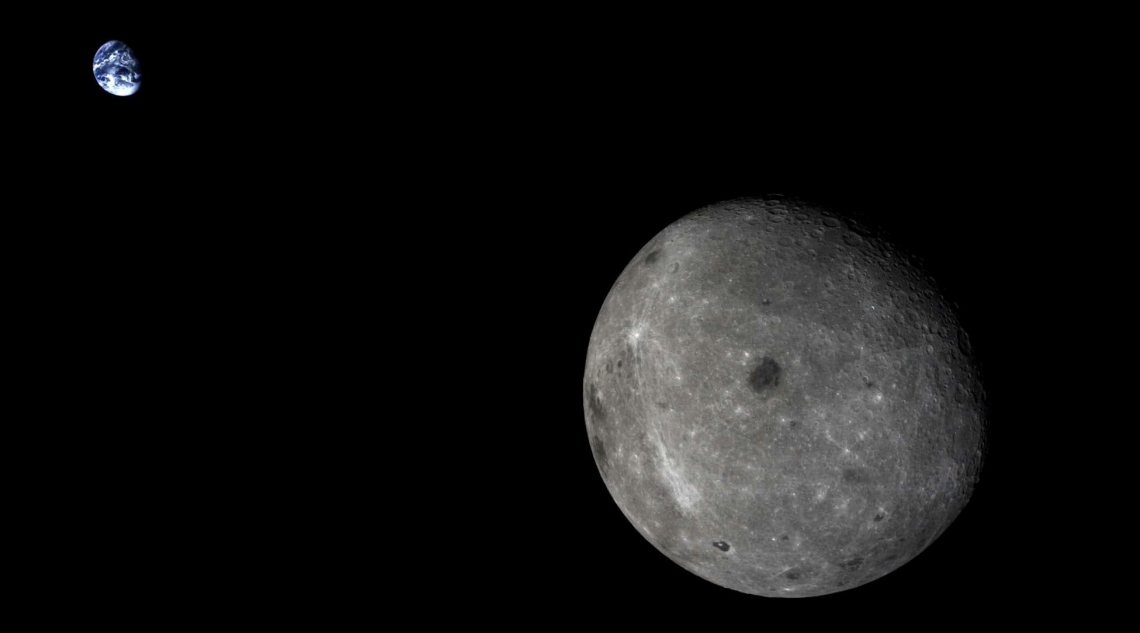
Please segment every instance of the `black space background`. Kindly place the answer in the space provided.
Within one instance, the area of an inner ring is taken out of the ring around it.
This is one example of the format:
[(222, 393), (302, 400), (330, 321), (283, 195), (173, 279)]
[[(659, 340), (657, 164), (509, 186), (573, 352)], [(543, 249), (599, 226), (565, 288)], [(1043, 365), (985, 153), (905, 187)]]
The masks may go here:
[[(107, 595), (145, 596), (157, 614), (259, 605), (285, 612), (325, 604), (399, 611), (408, 592), (432, 605), (424, 617), (480, 622), (756, 622), (757, 626), (851, 622), (899, 627), (931, 617), (949, 625), (987, 616), (1024, 618), (1031, 598), (1082, 591), (1058, 579), (1052, 547), (1071, 530), (1057, 499), (1072, 499), (1068, 478), (1043, 465), (1065, 419), (1053, 397), (1069, 382), (1056, 376), (1057, 348), (1076, 348), (1066, 298), (1090, 279), (1072, 235), (1074, 203), (1091, 197), (1084, 148), (1097, 125), (1078, 89), (1056, 89), (1067, 51), (1042, 41), (1031, 56), (1010, 25), (944, 34), (918, 27), (852, 35), (843, 25), (751, 29), (732, 20), (701, 24), (535, 17), (530, 29), (513, 28), (504, 16), (436, 16), (407, 21), (349, 14), (262, 15), (222, 21), (155, 9), (111, 21), (96, 12), (65, 27), (40, 29), (44, 56), (63, 78), (4, 99), (22, 113), (9, 139), (24, 157), (13, 186), (28, 213), (6, 219), (29, 365), (18, 377), (38, 406), (29, 451), (41, 464), (25, 484), (37, 499), (38, 549), (54, 571), (27, 586), (112, 610), (133, 608)], [(868, 214), (924, 259), (959, 309), (984, 371), (991, 410), (990, 457), (972, 501), (948, 531), (917, 559), (874, 583), (825, 598), (774, 601), (727, 591), (687, 573), (654, 550), (619, 513), (593, 463), (583, 420), (581, 382), (590, 329), (612, 283), (639, 248), (667, 224), (698, 207), (734, 197), (780, 193)], [(128, 42), (144, 63), (144, 87), (128, 100), (103, 94), (90, 76), (89, 57), (108, 38)], [(329, 84), (308, 85), (297, 77), (320, 72)], [(1043, 490), (1040, 472), (1059, 475)]]

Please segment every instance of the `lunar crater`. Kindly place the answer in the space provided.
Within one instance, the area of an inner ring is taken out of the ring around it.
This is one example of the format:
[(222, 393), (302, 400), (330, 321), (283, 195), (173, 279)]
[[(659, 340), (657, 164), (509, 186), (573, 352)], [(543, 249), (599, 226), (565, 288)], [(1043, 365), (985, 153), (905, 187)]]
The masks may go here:
[(748, 384), (754, 392), (764, 395), (768, 395), (770, 391), (780, 385), (781, 373), (781, 367), (775, 360), (765, 355), (761, 360), (752, 370), (749, 374), (748, 379)]

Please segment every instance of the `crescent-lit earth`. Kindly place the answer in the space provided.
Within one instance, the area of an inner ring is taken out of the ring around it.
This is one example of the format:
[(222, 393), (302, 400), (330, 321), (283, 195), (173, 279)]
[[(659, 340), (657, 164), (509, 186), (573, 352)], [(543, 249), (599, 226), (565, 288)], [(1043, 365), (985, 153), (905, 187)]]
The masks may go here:
[(837, 213), (788, 198), (734, 200), (700, 209), (671, 224), (645, 245), (614, 283), (592, 330), (584, 378), (584, 403), (589, 441), (601, 476), (621, 511), (647, 540), (678, 565), (718, 585), (749, 594), (778, 597), (816, 596), (850, 589), (882, 577), (921, 553), (954, 521), (970, 497), (982, 465), (986, 442), (984, 396), (970, 343), (949, 303), (919, 265), (868, 227)]
[(133, 51), (125, 44), (116, 40), (111, 40), (101, 46), (96, 53), (93, 60), (93, 71), (95, 79), (106, 92), (116, 96), (129, 96), (135, 94), (141, 86), (141, 74), (138, 60)]

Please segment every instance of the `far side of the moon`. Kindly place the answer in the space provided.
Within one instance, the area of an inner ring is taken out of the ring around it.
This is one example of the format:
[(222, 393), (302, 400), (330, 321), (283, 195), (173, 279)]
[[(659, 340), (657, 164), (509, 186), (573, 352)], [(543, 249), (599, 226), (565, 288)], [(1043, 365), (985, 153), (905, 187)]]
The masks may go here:
[(697, 575), (730, 589), (765, 596), (813, 596), (849, 589), (883, 576), (919, 554), (950, 525), (968, 501), (983, 461), (986, 422), (982, 387), (968, 338), (948, 302), (915, 262), (859, 223), (799, 201), (771, 198), (738, 200), (702, 209), (671, 224), (642, 249), (614, 284), (595, 323), (587, 355), (583, 395), (589, 441), (605, 484), (630, 523), (662, 553)]

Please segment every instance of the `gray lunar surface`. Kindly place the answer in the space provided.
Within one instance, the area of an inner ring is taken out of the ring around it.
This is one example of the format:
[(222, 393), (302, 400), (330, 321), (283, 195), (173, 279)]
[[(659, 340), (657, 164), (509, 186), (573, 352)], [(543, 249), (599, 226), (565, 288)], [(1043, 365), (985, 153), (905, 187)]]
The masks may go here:
[(799, 201), (776, 198), (736, 200), (700, 209), (671, 224), (645, 245), (616, 280), (596, 319), (587, 354), (583, 395), (587, 435), (601, 476), (623, 514), (650, 543), (683, 568), (725, 588), (762, 596), (805, 597), (842, 591), (880, 578), (914, 558), (943, 533), (967, 503), (983, 461), (985, 442), (984, 395), (968, 338), (950, 306), (918, 264), (857, 222)]

